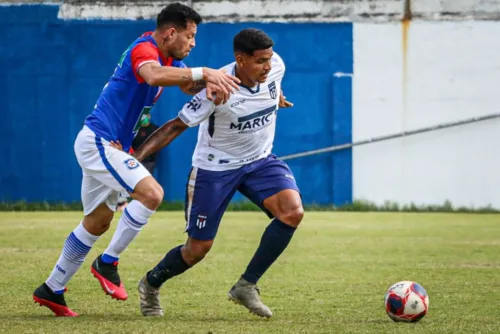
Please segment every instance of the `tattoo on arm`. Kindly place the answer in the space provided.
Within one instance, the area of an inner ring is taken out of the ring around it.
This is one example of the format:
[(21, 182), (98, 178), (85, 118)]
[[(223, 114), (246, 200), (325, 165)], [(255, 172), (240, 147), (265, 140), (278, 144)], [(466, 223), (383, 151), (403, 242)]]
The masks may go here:
[(205, 88), (206, 88), (206, 82), (202, 80), (198, 81), (196, 81), (186, 90), (193, 94), (197, 94), (198, 93)]
[(169, 144), (187, 128), (187, 125), (178, 118), (177, 118), (164, 124), (151, 135), (148, 138), (134, 154), (135, 158), (140, 161), (144, 160), (148, 156), (158, 151)]

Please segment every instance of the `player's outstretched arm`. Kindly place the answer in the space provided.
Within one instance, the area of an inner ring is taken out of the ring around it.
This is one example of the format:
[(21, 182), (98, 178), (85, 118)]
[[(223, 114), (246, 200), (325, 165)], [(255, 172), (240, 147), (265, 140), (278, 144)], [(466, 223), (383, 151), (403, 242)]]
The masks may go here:
[(240, 81), (238, 78), (223, 71), (204, 67), (202, 68), (179, 68), (166, 66), (162, 66), (155, 62), (151, 62), (143, 65), (139, 68), (138, 73), (150, 86), (183, 86), (192, 82), (196, 82), (202, 80), (208, 84), (210, 83), (215, 85), (225, 94), (230, 94), (234, 89), (238, 90)]
[(181, 85), (180, 88), (183, 93), (190, 95), (195, 95), (205, 88), (206, 88), (206, 82), (202, 80), (198, 81), (195, 81)]
[(210, 83), (207, 84), (203, 81), (198, 81), (188, 85), (180, 86), (181, 90), (186, 94), (190, 95), (194, 95), (200, 93), (204, 89), (206, 89), (206, 95), (208, 100), (213, 102), (216, 105), (224, 104), (230, 99), (230, 94), (225, 94), (217, 85)]
[(147, 140), (143, 143), (139, 149), (135, 151), (133, 155), (137, 160), (141, 161), (150, 155), (158, 151), (169, 144), (185, 130), (188, 126), (178, 117), (174, 119), (169, 121), (156, 130), (153, 134), (149, 136)]

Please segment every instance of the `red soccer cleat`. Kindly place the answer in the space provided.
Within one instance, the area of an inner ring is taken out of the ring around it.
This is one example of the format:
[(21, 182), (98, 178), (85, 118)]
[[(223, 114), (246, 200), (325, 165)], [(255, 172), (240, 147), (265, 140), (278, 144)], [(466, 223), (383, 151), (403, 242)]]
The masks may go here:
[(113, 298), (119, 300), (126, 300), (128, 296), (127, 292), (124, 286), (119, 277), (117, 267), (119, 262), (115, 262), (111, 264), (104, 263), (101, 259), (101, 256), (98, 256), (92, 264), (91, 271), (94, 276), (99, 282), (101, 286), (105, 293), (109, 295)]
[[(76, 312), (72, 311), (67, 305), (63, 294), (57, 294), (52, 291), (44, 282), (42, 285), (37, 288), (34, 292), (33, 297), (34, 302), (39, 304), (41, 306), (46, 306), (57, 316), (74, 317), (79, 316)], [(65, 293), (67, 290), (65, 288)]]

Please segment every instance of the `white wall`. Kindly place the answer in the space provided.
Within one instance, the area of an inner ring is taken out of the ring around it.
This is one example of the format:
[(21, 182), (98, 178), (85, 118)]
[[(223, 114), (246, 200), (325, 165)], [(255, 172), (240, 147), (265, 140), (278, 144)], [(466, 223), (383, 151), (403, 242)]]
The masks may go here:
[[(282, 22), (313, 21), (317, 22), (346, 21), (354, 22), (367, 21), (399, 21), (403, 14), (404, 0), (245, 0), (198, 0), (188, 1), (184, 0), (183, 3), (190, 4), (208, 21), (222, 21), (226, 22), (239, 21), (278, 21)], [(144, 0), (110, 0), (98, 2), (94, 0), (65, 0), (60, 8), (59, 17), (73, 19), (103, 18), (114, 19), (154, 18), (166, 3), (174, 1)], [(430, 20), (450, 19), (454, 20), (471, 19), (500, 19), (500, 0), (411, 0), (411, 9), (415, 18)], [(35, 2), (40, 0), (0, 0), (0, 2)]]
[[(408, 28), (406, 66), (404, 65), (403, 30), (401, 23), (371, 24), (354, 24), (353, 133), (353, 140), (357, 140), (494, 113), (500, 113), (500, 22), (412, 22)], [(417, 204), (441, 204), (447, 199), (457, 206), (484, 206), (490, 204), (500, 209), (500, 119), (483, 122), (355, 148), (353, 154), (353, 197), (359, 199), (365, 199), (380, 203), (389, 200), (403, 204), (413, 202)]]

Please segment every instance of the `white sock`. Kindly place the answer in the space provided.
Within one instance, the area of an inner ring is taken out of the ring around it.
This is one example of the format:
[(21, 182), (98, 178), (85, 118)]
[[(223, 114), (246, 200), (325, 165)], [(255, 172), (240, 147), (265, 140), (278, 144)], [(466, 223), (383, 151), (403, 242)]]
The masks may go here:
[(117, 261), (120, 255), (128, 246), (132, 242), (148, 221), (150, 217), (155, 211), (147, 208), (140, 202), (136, 200), (132, 200), (124, 210), (112, 239), (108, 247), (101, 258), (104, 263), (111, 263)]
[(59, 293), (63, 292), (68, 282), (74, 275), (80, 267), (91, 248), (95, 242), (99, 237), (91, 234), (85, 230), (81, 222), (66, 239), (62, 252), (54, 268), (49, 277), (45, 282), (54, 292)]

